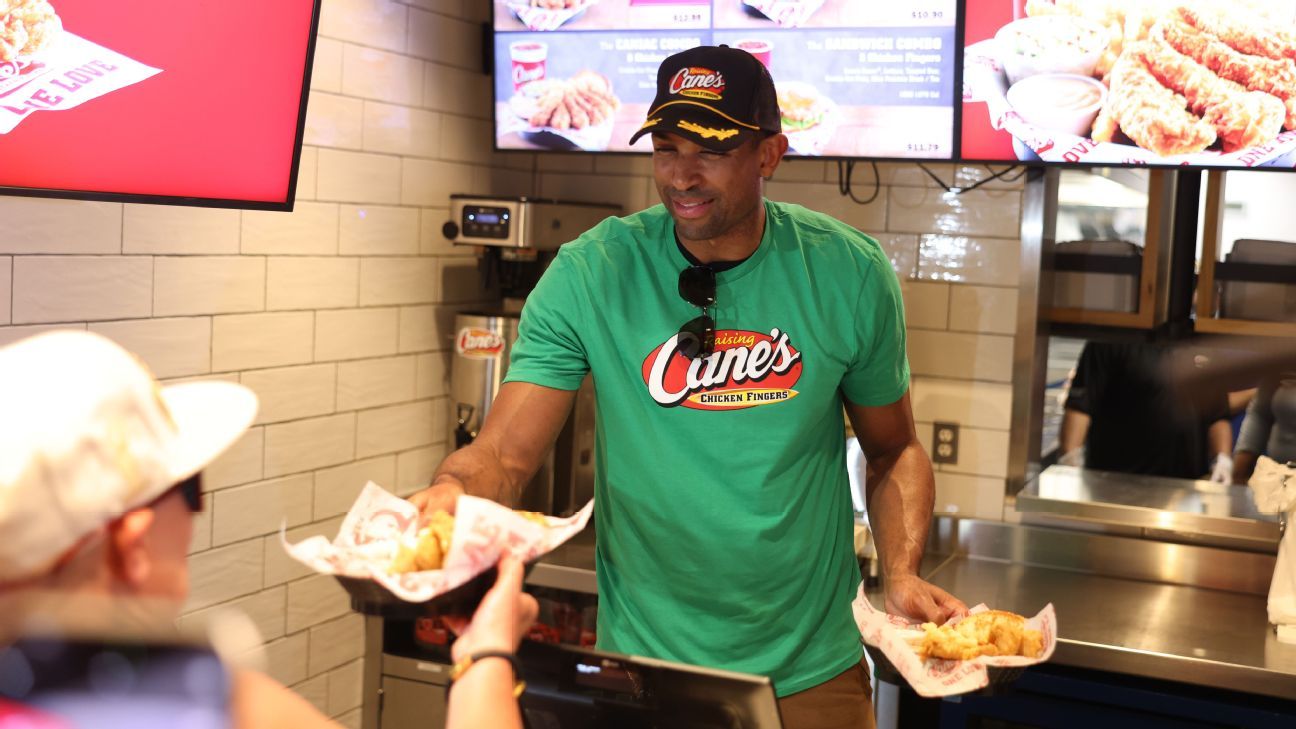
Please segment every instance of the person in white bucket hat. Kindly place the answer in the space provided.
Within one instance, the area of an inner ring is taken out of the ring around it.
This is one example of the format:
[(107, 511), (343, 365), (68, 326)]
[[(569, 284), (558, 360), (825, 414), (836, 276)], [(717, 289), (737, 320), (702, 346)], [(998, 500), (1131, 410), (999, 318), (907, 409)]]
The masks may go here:
[[(188, 592), (187, 555), (195, 514), (202, 509), (201, 472), (244, 433), (255, 417), (258, 399), (246, 386), (220, 380), (160, 385), (138, 359), (105, 337), (79, 330), (49, 332), (0, 348), (0, 669), (7, 669), (29, 626), (78, 625), (81, 636), (100, 628), (120, 636), (123, 616), (151, 635), (163, 634), (178, 614)], [(262, 673), (238, 668), (228, 673), (228, 712), (234, 726), (337, 727), (309, 702)], [(522, 565), (514, 560), (503, 563), (500, 579), (460, 638), (464, 645), (513, 650), (535, 618), (535, 601), (521, 593)], [(510, 673), (494, 667), (465, 675), (469, 699), (505, 698), (491, 705), (451, 707), (452, 726), (510, 726), (517, 713)], [(9, 681), (19, 672), (0, 670), (0, 717), (16, 702), (22, 706), (24, 681)]]

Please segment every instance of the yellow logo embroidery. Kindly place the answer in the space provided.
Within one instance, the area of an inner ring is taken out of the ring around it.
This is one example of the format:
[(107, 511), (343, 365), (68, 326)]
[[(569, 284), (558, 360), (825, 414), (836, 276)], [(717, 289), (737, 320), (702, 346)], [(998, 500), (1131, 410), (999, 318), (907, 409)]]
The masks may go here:
[(663, 120), (660, 118), (653, 118), (646, 121), (641, 125), (640, 129), (646, 129), (656, 125)]
[(739, 129), (714, 129), (701, 126), (685, 120), (678, 121), (678, 127), (684, 130), (693, 132), (701, 136), (705, 139), (715, 138), (718, 141), (723, 141), (739, 133)]

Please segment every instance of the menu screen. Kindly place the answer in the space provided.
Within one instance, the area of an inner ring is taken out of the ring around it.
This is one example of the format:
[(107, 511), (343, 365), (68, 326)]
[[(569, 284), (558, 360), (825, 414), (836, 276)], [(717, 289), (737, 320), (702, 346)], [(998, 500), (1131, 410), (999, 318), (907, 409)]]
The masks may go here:
[(1296, 166), (1296, 0), (1121, 0), (966, 0), (961, 157), (968, 160), (1247, 168)]
[(954, 119), (956, 0), (900, 0), (888, 3), (834, 0), (494, 0), (496, 145), (500, 149), (544, 149), (568, 151), (652, 151), (647, 135), (632, 146), (627, 141), (643, 122), (656, 92), (656, 70), (666, 56), (697, 46), (725, 44), (751, 52), (768, 67), (777, 87), (783, 127), (793, 155), (925, 159), (950, 159), (953, 153)]
[(285, 207), (289, 204), (316, 0), (228, 0), (216, 3), (161, 0), (0, 0), (0, 192), (46, 192), (72, 197), (172, 198), (256, 207)]

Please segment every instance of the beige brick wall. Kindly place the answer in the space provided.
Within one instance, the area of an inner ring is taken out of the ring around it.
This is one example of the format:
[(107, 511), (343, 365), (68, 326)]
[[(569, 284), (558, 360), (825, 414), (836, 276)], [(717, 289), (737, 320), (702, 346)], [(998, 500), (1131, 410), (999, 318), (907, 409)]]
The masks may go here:
[[(263, 404), (256, 426), (208, 471), (209, 509), (197, 519), (191, 552), (192, 592), (186, 619), (194, 621), (223, 606), (250, 613), (265, 635), (270, 672), (331, 716), (358, 727), (361, 625), (333, 581), (313, 576), (282, 553), (277, 529), (286, 523), (290, 541), (337, 532), (341, 514), (367, 478), (405, 495), (424, 484), (446, 450), (446, 357), (453, 312), (483, 298), (473, 261), (440, 237), (450, 192), (530, 194), (619, 203), (629, 212), (657, 203), (647, 158), (491, 153), (489, 82), (479, 71), (478, 24), (489, 17), (488, 0), (324, 0), (295, 212), (291, 214), (0, 197), (7, 232), (0, 244), (0, 344), (56, 327), (88, 328), (114, 338), (140, 354), (161, 378), (218, 378), (243, 382), (257, 392)], [(1004, 498), (1021, 186), (994, 184), (959, 198), (946, 196), (914, 165), (883, 164), (881, 195), (864, 207), (837, 195), (835, 163), (796, 161), (781, 167), (767, 194), (826, 211), (880, 238), (902, 276), (910, 320), (916, 413), (925, 442), (935, 418), (963, 424), (962, 462), (938, 470), (938, 506), (997, 518)], [(965, 185), (985, 174), (978, 169), (936, 164), (936, 173)]]

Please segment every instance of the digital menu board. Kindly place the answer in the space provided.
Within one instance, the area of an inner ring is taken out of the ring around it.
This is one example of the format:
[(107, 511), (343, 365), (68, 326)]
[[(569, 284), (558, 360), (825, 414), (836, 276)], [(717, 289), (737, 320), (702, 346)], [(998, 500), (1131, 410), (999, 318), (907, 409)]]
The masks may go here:
[(961, 158), (980, 161), (1243, 168), (1296, 166), (1296, 0), (1014, 0), (965, 0)]
[(227, 0), (217, 3), (164, 0), (0, 0), (0, 193), (274, 209), (291, 209), (317, 11), (317, 0)]
[(629, 146), (629, 138), (642, 123), (655, 94), (656, 70), (666, 56), (695, 46), (725, 44), (749, 51), (767, 65), (776, 84), (791, 155), (949, 160), (953, 154), (957, 0), (900, 0), (888, 3), (832, 0), (495, 0), (494, 23), (496, 148), (578, 151), (652, 151), (649, 136)]

